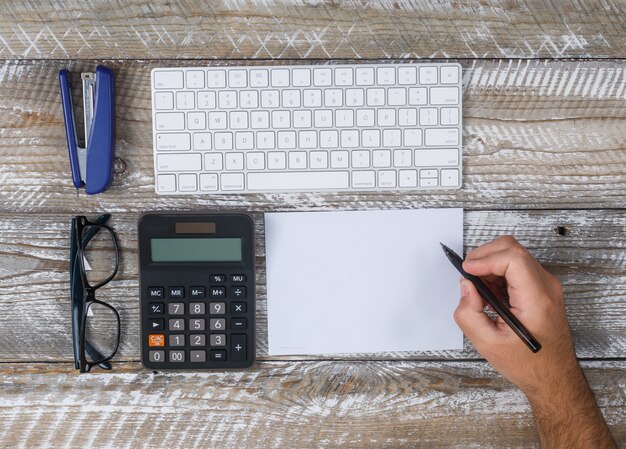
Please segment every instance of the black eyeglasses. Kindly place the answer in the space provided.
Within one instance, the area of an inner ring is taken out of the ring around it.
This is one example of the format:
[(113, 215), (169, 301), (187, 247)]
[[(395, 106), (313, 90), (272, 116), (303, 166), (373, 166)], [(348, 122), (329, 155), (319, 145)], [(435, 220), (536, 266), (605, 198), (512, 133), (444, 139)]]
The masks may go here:
[(119, 250), (117, 240), (112, 228), (106, 224), (111, 214), (105, 214), (97, 218), (95, 222), (91, 222), (84, 216), (73, 217), (71, 224), (70, 279), (72, 314), (72, 330), (75, 368), (88, 373), (95, 365), (105, 369), (111, 369), (110, 361), (115, 355), (119, 346), (121, 330), (120, 317), (116, 309), (110, 305), (95, 298), (95, 291), (113, 279), (119, 269)]

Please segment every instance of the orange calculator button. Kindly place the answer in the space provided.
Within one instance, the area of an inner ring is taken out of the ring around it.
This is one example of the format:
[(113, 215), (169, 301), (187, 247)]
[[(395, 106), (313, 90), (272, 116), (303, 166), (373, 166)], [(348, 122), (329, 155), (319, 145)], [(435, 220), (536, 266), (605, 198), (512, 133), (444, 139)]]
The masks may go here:
[(149, 337), (149, 346), (153, 347), (157, 346), (160, 347), (165, 346), (165, 335), (163, 334), (151, 334), (147, 337)]

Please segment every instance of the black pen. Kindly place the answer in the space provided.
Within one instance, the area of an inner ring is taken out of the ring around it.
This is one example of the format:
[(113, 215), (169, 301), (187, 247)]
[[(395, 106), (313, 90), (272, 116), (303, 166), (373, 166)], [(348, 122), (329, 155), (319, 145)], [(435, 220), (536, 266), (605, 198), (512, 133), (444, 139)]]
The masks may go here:
[(510, 311), (510, 310), (497, 299), (495, 297), (490, 290), (479, 277), (467, 273), (462, 267), (463, 259), (452, 250), (445, 245), (440, 243), (446, 256), (457, 270), (474, 285), (480, 294), (493, 309), (511, 328), (522, 340), (534, 354), (541, 349), (541, 345), (514, 315)]

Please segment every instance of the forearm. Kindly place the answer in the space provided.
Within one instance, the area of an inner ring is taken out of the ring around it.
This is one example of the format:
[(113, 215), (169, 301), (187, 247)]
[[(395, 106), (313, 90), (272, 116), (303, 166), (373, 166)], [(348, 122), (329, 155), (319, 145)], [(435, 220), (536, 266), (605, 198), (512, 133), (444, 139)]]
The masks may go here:
[(581, 370), (577, 368), (568, 378), (545, 389), (527, 394), (536, 422), (542, 449), (558, 449), (562, 448), (577, 449), (595, 448), (600, 449), (616, 449), (616, 445), (600, 412), (592, 392)]

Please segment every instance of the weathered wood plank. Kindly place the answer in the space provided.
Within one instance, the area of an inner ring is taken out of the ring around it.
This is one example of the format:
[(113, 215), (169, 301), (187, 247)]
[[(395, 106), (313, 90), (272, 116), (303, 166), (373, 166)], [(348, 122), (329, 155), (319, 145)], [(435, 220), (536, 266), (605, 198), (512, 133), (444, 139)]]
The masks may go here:
[(56, 1), (47, 0), (34, 2), (4, 2), (0, 8), (0, 58), (60, 59), (129, 58), (291, 58), (401, 58), (405, 57), (528, 58), (625, 57), (626, 12), (622, 1), (556, 3), (538, 0), (438, 2), (344, 0), (307, 2), (291, 0), (242, 1), (238, 0), (151, 2), (140, 0), (117, 2), (82, 2), (74, 0)]
[[(567, 310), (579, 357), (586, 358), (623, 357), (626, 353), (626, 248), (626, 213), (622, 211), (512, 211), (494, 212), (471, 211), (464, 214), (466, 251), (499, 235), (514, 234), (564, 283)], [(2, 258), (0, 269), (0, 361), (67, 361), (72, 359), (70, 332), (70, 309), (68, 288), (69, 226), (70, 216), (65, 214), (42, 214), (34, 215), (8, 214), (0, 217), (0, 251)], [(98, 293), (117, 307), (122, 317), (123, 336), (117, 360), (139, 360), (139, 318), (136, 227), (137, 214), (113, 214), (112, 223), (120, 240), (123, 256), (120, 271), (116, 279)], [(262, 213), (255, 212), (257, 227), (257, 355), (267, 358), (267, 332), (264, 230)], [(414, 359), (470, 359), (478, 357), (470, 343), (466, 342), (464, 351), (384, 354), (354, 354), (346, 357), (356, 359), (382, 359), (391, 358)]]
[[(197, 448), (205, 447), (238, 448), (266, 447), (333, 448), (337, 447), (382, 448), (418, 447), (423, 448), (539, 448), (538, 439), (529, 406), (521, 392), (500, 377), (485, 362), (261, 362), (245, 372), (154, 373), (132, 364), (117, 366), (115, 372), (78, 375), (65, 365), (53, 364), (0, 365), (3, 395), (0, 399), (0, 439), (6, 447), (108, 447), (141, 448), (174, 447)], [(582, 363), (610, 429), (619, 445), (626, 444), (626, 393), (623, 382), (626, 362)]]
[(108, 62), (117, 72), (117, 175), (110, 191), (93, 197), (76, 196), (71, 185), (57, 78), (58, 69), (67, 65), (76, 71), (93, 69), (94, 63), (7, 61), (0, 70), (0, 207), (0, 211), (30, 212), (45, 211), (63, 212), (104, 210), (129, 211), (178, 207), (193, 208), (245, 207), (254, 209), (359, 208), (434, 206), (461, 206), (468, 209), (535, 208), (623, 208), (626, 192), (626, 62), (617, 60), (598, 62), (517, 61), (464, 61), (464, 127), (464, 185), (462, 190), (433, 193), (310, 193), (167, 197), (157, 196), (154, 192), (149, 76), (151, 67), (186, 63), (166, 61), (140, 62)]

